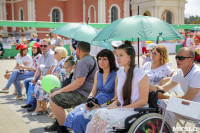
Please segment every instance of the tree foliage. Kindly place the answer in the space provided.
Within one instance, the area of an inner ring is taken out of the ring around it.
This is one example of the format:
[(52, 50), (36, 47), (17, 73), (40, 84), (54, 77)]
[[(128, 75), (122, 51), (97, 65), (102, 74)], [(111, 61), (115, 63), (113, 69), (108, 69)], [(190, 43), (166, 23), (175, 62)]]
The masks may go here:
[(196, 16), (191, 16), (187, 18), (186, 16), (184, 19), (184, 23), (187, 24), (199, 24), (200, 20), (200, 18), (197, 14)]
[(193, 24), (200, 24), (200, 18), (199, 18), (192, 23)]

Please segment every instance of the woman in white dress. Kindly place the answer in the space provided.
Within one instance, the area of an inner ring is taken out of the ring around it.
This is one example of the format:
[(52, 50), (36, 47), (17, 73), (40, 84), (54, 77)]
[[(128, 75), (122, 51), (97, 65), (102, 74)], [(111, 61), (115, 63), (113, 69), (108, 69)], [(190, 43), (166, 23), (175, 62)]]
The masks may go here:
[(107, 108), (102, 108), (97, 110), (89, 124), (87, 126), (86, 133), (104, 133), (110, 129), (114, 128), (112, 127), (120, 128), (124, 127), (124, 122), (127, 117), (138, 112), (134, 112), (134, 108), (142, 107), (147, 105), (149, 88), (148, 79), (144, 71), (135, 66), (135, 51), (133, 47), (129, 45), (125, 44), (120, 46), (119, 46), (117, 50), (117, 59), (119, 66), (123, 66), (123, 68), (119, 69), (117, 73), (117, 100), (112, 102)]

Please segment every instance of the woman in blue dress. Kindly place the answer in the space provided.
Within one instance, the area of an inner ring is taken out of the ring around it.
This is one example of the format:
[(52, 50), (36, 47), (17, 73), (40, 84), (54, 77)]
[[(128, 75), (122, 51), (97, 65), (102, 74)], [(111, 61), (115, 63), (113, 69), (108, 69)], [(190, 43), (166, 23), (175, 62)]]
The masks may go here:
[(94, 111), (95, 108), (100, 108), (98, 107), (106, 105), (107, 101), (115, 99), (116, 94), (115, 93), (115, 84), (116, 76), (118, 68), (116, 66), (115, 62), (115, 58), (111, 50), (103, 49), (97, 55), (97, 59), (99, 68), (99, 72), (98, 70), (95, 75), (94, 84), (91, 92), (88, 98), (93, 97), (94, 97), (98, 100), (98, 104), (92, 103), (94, 106), (90, 108), (87, 105), (87, 103), (83, 104), (80, 105), (70, 112), (67, 117), (65, 122), (65, 126), (73, 129), (75, 133), (84, 133), (86, 129), (87, 124), (89, 123), (90, 119), (85, 119), (84, 116), (84, 112), (89, 112)]

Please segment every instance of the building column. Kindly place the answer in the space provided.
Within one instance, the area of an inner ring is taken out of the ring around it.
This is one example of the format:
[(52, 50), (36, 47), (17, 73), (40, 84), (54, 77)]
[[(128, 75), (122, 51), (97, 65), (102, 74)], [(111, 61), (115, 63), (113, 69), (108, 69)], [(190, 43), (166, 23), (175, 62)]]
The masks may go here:
[(161, 13), (160, 9), (158, 5), (157, 7), (156, 10), (157, 8), (156, 12), (156, 16), (154, 16), (160, 19), (163, 19), (161, 18), (162, 16), (162, 11)]
[[(1, 12), (0, 17), (1, 20), (7, 20), (7, 15), (6, 4), (6, 0), (1, 0), (0, 5)], [(5, 26), (3, 26), (3, 30), (0, 32), (7, 33), (7, 27)]]
[(156, 6), (152, 6), (152, 12), (151, 16), (154, 17), (156, 17), (157, 13), (157, 6), (155, 5)]
[(124, 17), (129, 17), (130, 15), (130, 6), (129, 3), (130, 5), (130, 0), (124, 0)]
[(28, 14), (28, 21), (35, 21), (36, 20), (35, 9), (35, 0), (27, 0)]
[(85, 0), (83, 0), (83, 22), (87, 22), (85, 20), (86, 13), (86, 9)]
[(106, 23), (106, 12), (105, 5), (106, 7), (105, 3), (105, 0), (98, 0), (98, 23)]
[[(14, 11), (14, 5), (13, 0), (11, 0), (11, 5), (12, 17), (13, 22), (15, 20)], [(16, 27), (12, 27), (12, 32), (15, 32), (16, 31)]]

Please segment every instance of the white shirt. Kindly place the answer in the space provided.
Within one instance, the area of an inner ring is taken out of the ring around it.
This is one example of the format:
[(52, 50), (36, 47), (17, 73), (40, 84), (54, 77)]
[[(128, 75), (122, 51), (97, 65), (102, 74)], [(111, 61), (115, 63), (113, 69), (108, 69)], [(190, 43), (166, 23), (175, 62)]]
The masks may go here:
[(90, 51), (90, 55), (95, 56), (102, 50), (105, 49), (105, 48), (93, 45), (90, 45), (91, 49)]
[(146, 41), (140, 41), (142, 47), (146, 47), (147, 46)]
[(14, 45), (15, 41), (16, 43), (15, 37), (10, 38), (10, 36), (7, 40), (7, 44), (10, 45)]
[(18, 53), (16, 57), (16, 60), (19, 65), (22, 65), (23, 62), (26, 62), (28, 64), (25, 66), (29, 67), (32, 67), (32, 59), (30, 55), (28, 54), (27, 54), (21, 58), (20, 53)]
[(21, 37), (19, 40), (19, 44), (23, 44), (26, 43), (27, 40), (24, 36), (23, 40)]
[(191, 38), (187, 38), (186, 42), (186, 46), (189, 47), (193, 47), (193, 45), (191, 44), (193, 41), (193, 39)]
[[(140, 97), (140, 92), (139, 83), (142, 78), (146, 75), (145, 72), (137, 67), (134, 68), (133, 76), (134, 76), (132, 80), (132, 86), (131, 99), (131, 103), (133, 103), (139, 99)], [(117, 89), (117, 93), (118, 99), (122, 107), (123, 103), (124, 105), (123, 96), (123, 88), (126, 78), (126, 72), (125, 74), (124, 69), (122, 66), (117, 72), (118, 82)]]
[(54, 51), (53, 51), (50, 49), (46, 54), (46, 56), (44, 56), (44, 54), (41, 55), (39, 59), (39, 65), (43, 65), (44, 65), (44, 68), (43, 68), (40, 66), (41, 74), (41, 76), (44, 76), (50, 68), (51, 66), (55, 66), (56, 65), (56, 61), (54, 57)]
[[(173, 75), (172, 80), (173, 81), (178, 82), (176, 83), (180, 83), (181, 88), (183, 91), (185, 95), (189, 87), (194, 88), (200, 88), (200, 67), (196, 65), (194, 65), (192, 69), (188, 72), (189, 73), (185, 75), (185, 78), (184, 75), (181, 69), (180, 69)], [(199, 91), (195, 97), (194, 97), (193, 101), (200, 102), (200, 93)]]
[(171, 69), (171, 67), (166, 64), (163, 65), (156, 69), (151, 69), (151, 67), (153, 63), (151, 62), (146, 62), (143, 66), (142, 68), (145, 72), (148, 78), (150, 84), (154, 85), (158, 85), (159, 83), (163, 78), (170, 77), (170, 76), (174, 71), (175, 70)]

